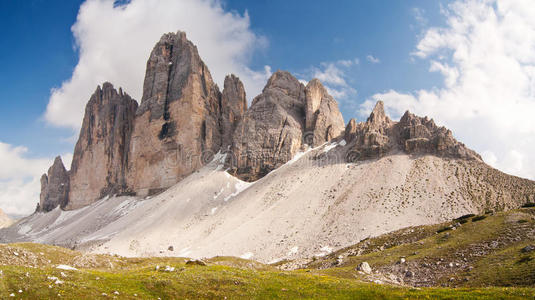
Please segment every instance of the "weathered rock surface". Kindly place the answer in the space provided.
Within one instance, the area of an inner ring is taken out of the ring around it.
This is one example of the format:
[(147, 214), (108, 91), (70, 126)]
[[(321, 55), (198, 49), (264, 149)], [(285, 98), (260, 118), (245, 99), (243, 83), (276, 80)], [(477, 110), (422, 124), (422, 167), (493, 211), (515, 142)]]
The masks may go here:
[(357, 270), (363, 272), (367, 274), (371, 274), (372, 272), (372, 270), (370, 266), (367, 262), (362, 262), (357, 266)]
[(345, 138), (348, 143), (346, 158), (350, 161), (381, 157), (392, 151), (403, 151), (409, 154), (431, 154), (444, 157), (481, 160), (481, 157), (475, 152), (469, 149), (463, 144), (455, 140), (450, 130), (443, 127), (438, 127), (432, 119), (424, 118), (416, 116), (407, 111), (403, 116), (399, 122), (394, 122), (387, 117), (384, 111), (384, 105), (382, 101), (378, 101), (375, 107), (366, 122), (356, 124), (353, 118), (347, 125), (345, 131)]
[[(148, 60), (141, 102), (138, 108), (136, 101), (120, 90), (116, 91), (109, 82), (98, 88), (89, 101), (67, 180), (61, 181), (67, 185), (67, 196), (60, 196), (55, 186), (48, 187), (58, 179), (43, 175), (40, 209), (52, 209), (58, 205), (66, 209), (73, 209), (88, 205), (103, 197), (118, 194), (136, 194), (142, 197), (158, 193), (172, 186), (210, 161), (219, 150), (228, 154), (226, 164), (231, 173), (246, 181), (254, 181), (291, 160), (300, 151), (335, 140), (341, 143), (328, 146), (342, 145), (334, 153), (338, 153), (337, 161), (346, 160), (353, 161), (379, 157), (398, 151), (414, 154), (432, 154), (444, 157), (481, 160), (479, 155), (455, 140), (450, 130), (436, 126), (432, 119), (418, 117), (408, 112), (396, 123), (386, 116), (382, 102), (378, 102), (367, 121), (359, 124), (353, 119), (345, 126), (336, 102), (319, 80), (313, 79), (305, 86), (288, 72), (278, 71), (272, 75), (260, 95), (256, 96), (248, 110), (244, 86), (235, 75), (226, 76), (222, 93), (212, 79), (209, 70), (199, 56), (196, 46), (181, 32), (164, 34), (152, 50)], [(325, 152), (318, 154), (318, 158), (326, 156)]]
[(229, 75), (225, 78), (224, 87), (221, 97), (221, 119), (222, 141), (222, 150), (225, 151), (232, 145), (232, 137), (235, 129), (247, 110), (247, 103), (245, 91), (243, 84), (237, 76), (233, 75)]
[(254, 99), (251, 106), (233, 133), (232, 157), (226, 163), (232, 166), (231, 171), (242, 180), (253, 181), (258, 179), (292, 159), (297, 152), (308, 146), (316, 146), (336, 138), (344, 132), (344, 122), (336, 102), (317, 79), (313, 79), (306, 87), (288, 72), (284, 71), (278, 71), (273, 74), (264, 88), (262, 93)]
[(284, 71), (277, 71), (271, 77), (260, 95), (254, 98), (251, 106), (237, 127), (234, 133), (232, 152), (233, 156), (230, 163), (234, 169), (233, 172), (242, 179), (250, 181), (255, 181), (290, 160), (301, 148), (305, 123), (305, 87), (289, 73)]
[(188, 40), (183, 32), (164, 34), (153, 49), (147, 64), (142, 100), (137, 112), (130, 150), (128, 185), (140, 196), (156, 193), (171, 186), (206, 163), (221, 148), (221, 133), (219, 124), (220, 112), (220, 92), (211, 77), (209, 70), (199, 56), (196, 46)]
[(134, 118), (138, 103), (121, 90), (117, 91), (111, 83), (105, 82), (102, 87), (99, 86), (91, 97), (87, 105), (79, 139), (75, 147), (72, 165), (70, 172), (70, 189), (66, 209), (73, 209), (85, 206), (107, 195), (120, 194), (127, 191), (126, 180), (127, 166), (129, 158), (129, 149), (130, 139), (134, 124)]
[(432, 154), (445, 157), (468, 159), (476, 159), (481, 160), (481, 157), (474, 151), (467, 148), (464, 144), (459, 142), (454, 139), (452, 132), (444, 127), (440, 127), (436, 126), (433, 120), (426, 117), (423, 118), (415, 116), (407, 110), (397, 125), (397, 131), (399, 135), (398, 141), (401, 147), (409, 154)]
[(48, 174), (43, 174), (41, 178), (41, 188), (40, 201), (36, 211), (48, 212), (59, 206), (63, 208), (67, 205), (69, 186), (69, 175), (60, 157), (59, 156), (55, 158), (53, 165), (48, 169)]
[(314, 147), (320, 145), (337, 137), (344, 132), (344, 121), (342, 115), (339, 110), (337, 102), (333, 97), (329, 95), (327, 91), (318, 79), (312, 79), (307, 85), (305, 90), (306, 104), (305, 135), (304, 139), (307, 144)]

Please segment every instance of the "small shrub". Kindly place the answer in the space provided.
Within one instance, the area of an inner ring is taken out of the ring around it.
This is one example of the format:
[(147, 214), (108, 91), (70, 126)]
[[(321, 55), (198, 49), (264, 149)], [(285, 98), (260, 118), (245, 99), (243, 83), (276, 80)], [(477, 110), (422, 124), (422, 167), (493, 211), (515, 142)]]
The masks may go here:
[(459, 222), (460, 224), (464, 224), (468, 222), (468, 219), (463, 219), (459, 220)]
[(437, 233), (441, 233), (447, 231), (452, 230), (452, 227), (451, 226), (448, 226), (441, 228), (438, 230), (437, 229)]
[(455, 219), (457, 221), (459, 221), (467, 219), (475, 216), (475, 214), (467, 214), (465, 215), (464, 215), (460, 217)]
[(535, 207), (535, 203), (527, 202), (529, 203), (525, 203), (523, 206), (522, 204), (522, 208), (528, 208)]
[(473, 218), (472, 217), (472, 222), (476, 222), (487, 218), (487, 216), (483, 215), (479, 216), (477, 216)]
[(519, 264), (528, 262), (532, 260), (533, 259), (529, 256), (525, 256), (521, 258), (520, 259), (517, 263)]
[(519, 222), (518, 223), (522, 224), (523, 223), (527, 223), (528, 221), (529, 220), (522, 219), (517, 221)]

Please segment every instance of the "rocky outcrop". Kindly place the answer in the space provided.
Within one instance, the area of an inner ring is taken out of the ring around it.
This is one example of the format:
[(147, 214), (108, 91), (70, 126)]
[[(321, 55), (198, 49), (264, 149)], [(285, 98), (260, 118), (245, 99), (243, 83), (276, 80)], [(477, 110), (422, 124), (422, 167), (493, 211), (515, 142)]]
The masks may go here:
[(260, 95), (254, 98), (251, 106), (234, 132), (231, 157), (226, 163), (231, 166), (231, 172), (244, 180), (253, 181), (258, 179), (292, 159), (297, 152), (308, 146), (317, 146), (338, 137), (344, 130), (344, 122), (336, 102), (317, 79), (313, 79), (306, 87), (288, 72), (284, 71), (277, 71), (271, 77)]
[(41, 188), (40, 201), (36, 210), (42, 212), (47, 212), (52, 210), (59, 206), (63, 208), (67, 205), (69, 186), (69, 175), (60, 157), (59, 156), (55, 158), (53, 165), (49, 169), (47, 174), (43, 174), (41, 178)]
[[(226, 77), (222, 93), (214, 82), (207, 67), (199, 56), (196, 46), (186, 38), (185, 32), (164, 34), (152, 51), (147, 63), (142, 99), (140, 105), (121, 90), (116, 91), (109, 82), (97, 88), (87, 105), (79, 139), (75, 147), (73, 161), (69, 176), (69, 192), (61, 204), (64, 209), (74, 209), (88, 205), (101, 198), (115, 194), (135, 194), (142, 197), (158, 193), (172, 186), (210, 161), (218, 151), (229, 153), (227, 163), (232, 166), (232, 171), (244, 179), (255, 180), (288, 161), (305, 145), (316, 146), (333, 139), (343, 132), (343, 121), (336, 102), (318, 80), (312, 80), (306, 87), (289, 73), (280, 71), (273, 74), (262, 93), (253, 100), (252, 106), (248, 111), (244, 86), (237, 76), (231, 75)], [(47, 189), (48, 178), (43, 177), (43, 190)]]
[(222, 150), (225, 151), (231, 146), (233, 133), (239, 122), (241, 121), (247, 110), (247, 103), (245, 91), (243, 84), (237, 76), (233, 75), (229, 75), (225, 77), (224, 88), (221, 97), (221, 119), (222, 141)]
[(75, 148), (70, 174), (70, 190), (66, 209), (75, 209), (89, 204), (107, 195), (120, 194), (127, 191), (126, 180), (127, 167), (129, 159), (129, 149), (131, 134), (133, 129), (135, 113), (137, 108), (137, 102), (121, 90), (117, 91), (111, 83), (107, 82), (97, 88), (87, 104), (79, 138)]
[(305, 86), (289, 73), (284, 71), (277, 71), (271, 77), (260, 95), (254, 98), (251, 106), (237, 127), (234, 133), (232, 151), (232, 161), (228, 161), (232, 168), (232, 172), (242, 179), (252, 181), (260, 178), (288, 161), (301, 149), (303, 134), (305, 126)]
[(467, 159), (476, 159), (481, 160), (481, 157), (474, 151), (469, 149), (462, 143), (455, 140), (451, 131), (443, 127), (438, 127), (432, 119), (418, 117), (406, 111), (397, 125), (398, 139), (400, 147), (406, 152), (410, 154), (433, 154), (439, 156)]
[(320, 145), (337, 137), (344, 132), (344, 121), (342, 115), (339, 110), (336, 100), (327, 93), (327, 91), (318, 79), (312, 79), (307, 85), (305, 91), (305, 100), (306, 104), (305, 111), (305, 131), (306, 131), (304, 139), (307, 144), (314, 147)]
[(231, 155), (227, 161), (227, 165), (231, 167), (231, 172), (243, 180), (253, 181), (258, 179), (292, 159), (296, 153), (308, 146), (314, 147), (336, 138), (344, 132), (344, 121), (335, 100), (330, 96), (319, 80), (313, 79), (305, 86), (289, 73), (285, 71), (277, 71), (271, 77), (260, 95), (253, 99), (251, 106), (234, 131)]
[(220, 114), (220, 92), (211, 77), (209, 70), (199, 56), (196, 46), (188, 40), (183, 32), (164, 34), (153, 49), (147, 64), (142, 100), (136, 115), (135, 126), (130, 147), (130, 153), (128, 185), (133, 191), (142, 196), (159, 192), (171, 186), (209, 161), (221, 148), (221, 132), (219, 124)]
[[(271, 76), (261, 94), (254, 98), (248, 110), (244, 86), (237, 76), (226, 76), (222, 93), (213, 81), (208, 69), (199, 56), (196, 46), (181, 31), (163, 35), (152, 51), (148, 61), (140, 105), (121, 90), (117, 92), (109, 82), (97, 89), (88, 102), (79, 138), (75, 148), (72, 166), (69, 173), (55, 164), (54, 177), (43, 175), (40, 210), (49, 210), (59, 206), (66, 209), (74, 209), (88, 205), (101, 198), (115, 194), (135, 194), (142, 197), (158, 193), (172, 186), (210, 161), (219, 150), (227, 155), (226, 165), (231, 173), (246, 181), (255, 181), (292, 159), (299, 152), (337, 139), (342, 149), (336, 150), (351, 161), (380, 157), (394, 151), (403, 151), (410, 154), (431, 154), (448, 157), (480, 160), (479, 156), (454, 139), (452, 133), (443, 127), (436, 126), (432, 120), (415, 116), (407, 112), (398, 123), (386, 117), (383, 103), (379, 101), (366, 122), (358, 123), (353, 119), (345, 126), (337, 103), (320, 81), (314, 78), (305, 86), (288, 72), (278, 71)], [(57, 187), (62, 183), (66, 189)]]
[(378, 101), (366, 122), (357, 124), (353, 119), (347, 125), (345, 131), (345, 138), (348, 143), (348, 152), (346, 156), (347, 160), (362, 160), (380, 157), (392, 151), (403, 151), (409, 154), (432, 154), (438, 156), (465, 159), (472, 159), (481, 160), (481, 157), (475, 152), (453, 138), (451, 131), (443, 127), (437, 127), (432, 119), (418, 117), (412, 114), (407, 111), (403, 116), (399, 122), (394, 122), (387, 117), (384, 110), (384, 105), (382, 101)]
[(361, 159), (365, 159), (377, 157), (384, 155), (392, 149), (393, 141), (391, 138), (394, 124), (386, 115), (384, 111), (383, 103), (379, 101), (371, 113), (366, 122), (357, 124), (354, 122), (350, 122), (345, 132), (345, 137), (348, 142), (352, 142), (350, 148), (351, 154), (350, 156), (353, 161), (356, 158)]
[(357, 128), (357, 124), (355, 119), (353, 117), (348, 123), (346, 126), (344, 134), (344, 139), (348, 142), (349, 142), (355, 137)]

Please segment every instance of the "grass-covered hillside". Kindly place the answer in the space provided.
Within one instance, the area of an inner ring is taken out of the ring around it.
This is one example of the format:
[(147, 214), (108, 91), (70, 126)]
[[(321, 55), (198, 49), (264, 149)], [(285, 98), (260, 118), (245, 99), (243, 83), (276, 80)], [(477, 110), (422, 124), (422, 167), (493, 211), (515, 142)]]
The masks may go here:
[[(467, 215), (447, 223), (407, 228), (375, 238), (362, 241), (355, 245), (341, 250), (326, 257), (314, 260), (307, 265), (308, 268), (318, 269), (318, 273), (345, 278), (354, 278), (423, 287), (428, 286), (469, 287), (500, 286), (535, 287), (535, 208), (526, 207), (522, 209), (476, 216)], [(372, 269), (372, 273), (358, 272), (357, 267), (366, 261)]]
[[(535, 294), (535, 253), (529, 246), (535, 242), (535, 208), (527, 208), (508, 212), (467, 217), (444, 224), (409, 228), (365, 241), (322, 258), (314, 259), (301, 270), (281, 271), (280, 266), (289, 266), (291, 261), (275, 265), (265, 265), (252, 261), (228, 257), (220, 257), (192, 263), (183, 258), (126, 258), (114, 256), (85, 254), (58, 247), (35, 244), (18, 244), (0, 245), (0, 299), (33, 299), (59, 298), (64, 299), (196, 299), (200, 298), (231, 299), (267, 298), (380, 299), (410, 299), (507, 298), (515, 299), (533, 298)], [(366, 261), (371, 267), (371, 271), (357, 267)]]

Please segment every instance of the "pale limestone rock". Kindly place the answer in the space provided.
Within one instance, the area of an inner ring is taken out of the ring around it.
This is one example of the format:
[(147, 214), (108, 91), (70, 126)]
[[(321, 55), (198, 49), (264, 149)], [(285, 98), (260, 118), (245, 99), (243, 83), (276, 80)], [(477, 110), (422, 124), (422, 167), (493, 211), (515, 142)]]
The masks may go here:
[(234, 132), (232, 150), (227, 162), (231, 167), (231, 171), (243, 180), (253, 181), (258, 179), (292, 159), (297, 152), (309, 146), (314, 147), (342, 136), (344, 129), (344, 122), (336, 102), (317, 79), (311, 80), (306, 87), (288, 72), (282, 71), (276, 71), (271, 77), (260, 95), (255, 98), (251, 106)]
[(305, 123), (305, 87), (289, 73), (284, 71), (277, 71), (270, 78), (262, 93), (254, 99), (251, 106), (235, 130), (233, 139), (232, 156), (228, 162), (237, 176), (245, 180), (253, 181), (265, 175), (291, 159), (301, 148)]
[(392, 122), (384, 112), (384, 105), (382, 101), (378, 101), (375, 107), (366, 122), (357, 124), (353, 121), (348, 122), (345, 132), (345, 138), (348, 142), (346, 158), (351, 161), (382, 157), (392, 151), (403, 151), (410, 154), (431, 154), (444, 157), (481, 160), (481, 157), (475, 152), (453, 138), (451, 131), (443, 127), (436, 126), (432, 119), (418, 117), (412, 114), (407, 111), (399, 122)]
[(209, 70), (199, 56), (196, 46), (188, 40), (183, 32), (164, 34), (153, 50), (148, 61), (141, 103), (137, 112), (130, 150), (128, 185), (134, 192), (141, 196), (157, 193), (173, 185), (211, 160), (214, 154), (220, 150), (221, 142), (221, 133), (219, 124), (220, 112), (220, 92), (211, 77)]
[(41, 188), (40, 201), (36, 211), (48, 212), (59, 206), (63, 208), (67, 205), (69, 188), (69, 175), (63, 164), (60, 156), (55, 158), (53, 165), (49, 169), (47, 174), (43, 174), (41, 178)]
[(355, 137), (357, 128), (357, 124), (355, 119), (353, 118), (352, 117), (346, 126), (344, 136), (344, 140), (345, 138), (346, 142), (351, 142), (354, 137)]
[(339, 110), (337, 102), (328, 93), (319, 80), (313, 78), (307, 85), (305, 91), (306, 102), (305, 115), (305, 142), (311, 146), (315, 147), (333, 139), (341, 135), (344, 130), (344, 123), (342, 115)]
[(247, 103), (245, 91), (243, 84), (238, 77), (237, 78), (234, 74), (226, 76), (221, 97), (221, 119), (222, 141), (222, 151), (226, 151), (232, 144), (232, 137), (235, 129), (247, 110)]
[(367, 262), (362, 262), (357, 266), (357, 270), (363, 272), (367, 274), (371, 274), (372, 272), (372, 270), (370, 266)]
[(127, 192), (126, 175), (129, 156), (128, 152), (135, 114), (137, 107), (137, 102), (121, 90), (117, 91), (112, 84), (105, 82), (102, 87), (99, 86), (91, 97), (86, 107), (85, 114), (79, 138), (75, 148), (70, 173), (70, 190), (66, 209), (75, 209), (88, 205), (105, 196), (115, 194), (121, 194)]

